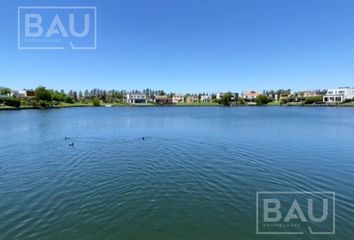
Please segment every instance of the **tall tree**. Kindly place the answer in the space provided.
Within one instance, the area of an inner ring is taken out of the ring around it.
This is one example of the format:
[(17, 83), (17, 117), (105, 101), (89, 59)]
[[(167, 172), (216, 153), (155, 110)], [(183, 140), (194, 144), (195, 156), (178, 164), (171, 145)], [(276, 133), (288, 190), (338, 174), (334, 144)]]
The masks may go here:
[(52, 99), (51, 92), (44, 87), (40, 86), (41, 87), (37, 87), (35, 91), (35, 95), (38, 100), (49, 101), (53, 100)]

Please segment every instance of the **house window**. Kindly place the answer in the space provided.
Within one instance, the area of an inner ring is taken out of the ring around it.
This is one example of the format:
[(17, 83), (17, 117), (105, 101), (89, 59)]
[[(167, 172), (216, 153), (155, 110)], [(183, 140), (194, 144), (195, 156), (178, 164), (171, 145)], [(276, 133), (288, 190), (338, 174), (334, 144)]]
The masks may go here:
[(328, 97), (325, 97), (324, 100), (326, 103), (328, 101)]
[(339, 102), (343, 101), (342, 100), (342, 98), (340, 97), (336, 97), (336, 101)]

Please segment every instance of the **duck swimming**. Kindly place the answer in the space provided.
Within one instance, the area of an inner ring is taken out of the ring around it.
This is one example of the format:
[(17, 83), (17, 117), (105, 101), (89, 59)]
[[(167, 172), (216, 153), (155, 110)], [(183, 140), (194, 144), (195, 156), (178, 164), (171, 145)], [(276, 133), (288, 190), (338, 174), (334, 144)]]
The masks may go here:
[(70, 143), (69, 146), (74, 146), (74, 143)]

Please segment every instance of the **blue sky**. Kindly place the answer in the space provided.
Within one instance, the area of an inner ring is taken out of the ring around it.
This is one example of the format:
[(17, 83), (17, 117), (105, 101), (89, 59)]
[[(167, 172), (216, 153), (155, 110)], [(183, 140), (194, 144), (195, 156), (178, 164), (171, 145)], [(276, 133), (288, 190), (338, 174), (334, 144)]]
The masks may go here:
[[(6, 0), (1, 2), (0, 41), (0, 86), (7, 86), (15, 89), (30, 88), (43, 85), (49, 88), (83, 90), (88, 88), (121, 89), (137, 89), (150, 88), (181, 92), (203, 92), (256, 90), (286, 88), (290, 88), (294, 90), (307, 89), (330, 88), (340, 86), (354, 86), (354, 0), (181, 0), (109, 0), (31, 1)], [(97, 6), (97, 50), (17, 50), (17, 6)]]

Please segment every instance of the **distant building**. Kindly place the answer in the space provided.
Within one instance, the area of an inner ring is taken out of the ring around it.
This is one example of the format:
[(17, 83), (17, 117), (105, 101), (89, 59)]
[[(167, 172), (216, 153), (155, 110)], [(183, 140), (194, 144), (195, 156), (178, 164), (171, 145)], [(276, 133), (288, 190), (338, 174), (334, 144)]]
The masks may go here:
[(196, 95), (191, 95), (186, 97), (186, 102), (188, 103), (199, 102), (199, 97)]
[(306, 97), (304, 98), (309, 97), (324, 96), (326, 94), (326, 90), (314, 90), (310, 91), (303, 91), (302, 93), (303, 97)]
[(291, 94), (291, 96), (293, 99), (293, 101), (297, 102), (304, 101), (306, 98), (311, 97), (315, 97), (324, 96), (326, 94), (326, 90), (308, 90), (310, 91), (305, 91), (295, 92)]
[(212, 99), (211, 95), (201, 95), (200, 97), (200, 101), (203, 102), (210, 102)]
[(236, 100), (234, 101), (238, 100), (239, 96), (239, 93), (232, 93), (233, 97), (232, 95), (232, 100)]
[(329, 89), (325, 95), (323, 97), (323, 102), (328, 103), (344, 102), (345, 100), (354, 98), (354, 88), (339, 88), (335, 89)]
[(256, 97), (260, 95), (261, 95), (261, 93), (254, 91), (248, 91), (250, 92), (245, 92), (242, 94), (242, 98), (246, 101), (255, 101)]
[(23, 91), (11, 90), (10, 92), (10, 96), (13, 97), (18, 97), (18, 98), (22, 97), (26, 97), (25, 91)]
[(274, 101), (278, 101), (279, 97), (277, 96), (280, 96), (276, 93), (268, 93), (267, 96), (268, 98)]
[[(229, 93), (232, 95), (232, 100), (237, 100), (239, 96), (239, 94), (238, 93), (234, 93), (228, 92)], [(220, 93), (220, 92), (216, 94), (216, 99), (219, 100), (227, 93)]]
[(172, 104), (172, 98), (165, 95), (161, 96), (155, 96), (154, 102), (158, 104)]
[(127, 103), (134, 104), (143, 103), (147, 103), (147, 96), (144, 94), (129, 94), (131, 93), (127, 94), (126, 95), (125, 99)]
[(28, 97), (30, 98), (35, 97), (35, 92), (34, 90), (24, 89), (19, 91), (15, 90), (11, 90), (10, 92), (10, 96), (15, 97), (21, 98)]
[(178, 95), (173, 96), (172, 98), (172, 102), (175, 103), (179, 103), (184, 101), (184, 99), (183, 95), (178, 94)]
[(30, 98), (34, 98), (35, 96), (35, 91), (31, 89), (24, 89), (25, 95), (26, 97)]

